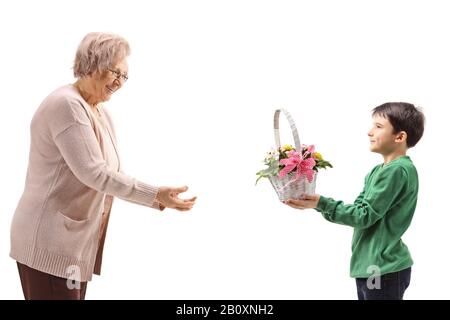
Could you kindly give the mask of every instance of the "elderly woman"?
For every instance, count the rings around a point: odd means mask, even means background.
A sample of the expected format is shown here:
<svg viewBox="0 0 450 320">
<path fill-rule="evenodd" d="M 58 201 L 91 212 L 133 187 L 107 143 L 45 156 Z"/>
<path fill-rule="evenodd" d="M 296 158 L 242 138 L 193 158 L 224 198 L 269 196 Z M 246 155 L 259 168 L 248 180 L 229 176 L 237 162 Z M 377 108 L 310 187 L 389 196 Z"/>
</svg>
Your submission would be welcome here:
<svg viewBox="0 0 450 320">
<path fill-rule="evenodd" d="M 131 51 L 126 40 L 114 34 L 98 33 L 89 33 L 82 41 L 77 50 L 73 69 L 77 82 L 59 88 L 46 97 L 37 110 L 31 122 L 31 143 L 25 188 L 14 215 L 11 230 L 11 247 L 10 256 L 17 261 L 23 291 L 26 299 L 84 299 L 87 285 L 93 274 L 100 274 L 103 247 L 113 198 L 118 197 L 124 200 L 159 210 L 171 208 L 181 211 L 191 210 L 196 199 L 179 199 L 178 194 L 184 192 L 187 188 L 158 187 L 142 182 L 123 173 L 121 169 L 113 124 L 109 114 L 102 104 L 109 99 L 128 79 L 127 58 Z"/>
</svg>

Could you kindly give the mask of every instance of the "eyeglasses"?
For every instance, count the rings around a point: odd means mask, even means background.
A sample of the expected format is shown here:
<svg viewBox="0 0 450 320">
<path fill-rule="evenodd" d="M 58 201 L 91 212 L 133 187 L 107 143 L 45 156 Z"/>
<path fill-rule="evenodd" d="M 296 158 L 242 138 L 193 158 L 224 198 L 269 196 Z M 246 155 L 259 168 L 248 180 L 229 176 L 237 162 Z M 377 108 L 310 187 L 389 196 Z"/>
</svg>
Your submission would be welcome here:
<svg viewBox="0 0 450 320">
<path fill-rule="evenodd" d="M 127 74 L 123 74 L 119 71 L 117 70 L 113 70 L 108 68 L 107 70 L 114 74 L 116 79 L 118 80 L 122 79 L 124 83 L 125 82 L 128 80 L 128 76 Z"/>
</svg>

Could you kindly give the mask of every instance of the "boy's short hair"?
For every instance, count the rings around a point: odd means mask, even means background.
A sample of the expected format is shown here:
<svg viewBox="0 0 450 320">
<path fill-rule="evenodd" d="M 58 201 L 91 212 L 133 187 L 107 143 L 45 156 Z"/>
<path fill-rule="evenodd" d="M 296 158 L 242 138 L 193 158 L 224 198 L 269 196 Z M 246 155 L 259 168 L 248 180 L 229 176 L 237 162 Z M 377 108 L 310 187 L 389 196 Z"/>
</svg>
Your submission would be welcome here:
<svg viewBox="0 0 450 320">
<path fill-rule="evenodd" d="M 423 134 L 424 130 L 425 116 L 421 110 L 412 104 L 404 102 L 388 102 L 377 107 L 372 110 L 372 116 L 377 115 L 387 118 L 394 128 L 394 134 L 404 130 L 407 134 L 407 139 L 406 143 L 408 148 L 414 147 L 421 138 Z"/>
</svg>

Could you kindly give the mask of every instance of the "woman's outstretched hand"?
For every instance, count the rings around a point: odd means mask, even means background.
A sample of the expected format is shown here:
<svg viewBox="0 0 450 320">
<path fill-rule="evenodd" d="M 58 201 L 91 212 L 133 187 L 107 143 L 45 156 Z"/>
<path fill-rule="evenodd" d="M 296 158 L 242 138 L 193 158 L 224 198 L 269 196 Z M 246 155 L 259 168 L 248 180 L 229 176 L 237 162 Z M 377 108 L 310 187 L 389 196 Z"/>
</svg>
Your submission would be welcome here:
<svg viewBox="0 0 450 320">
<path fill-rule="evenodd" d="M 320 195 L 316 194 L 304 194 L 304 199 L 300 200 L 289 199 L 285 201 L 283 201 L 283 203 L 292 207 L 292 208 L 299 209 L 312 209 L 317 207 L 320 197 Z"/>
<path fill-rule="evenodd" d="M 179 194 L 184 192 L 188 190 L 187 186 L 175 188 L 173 187 L 166 187 L 162 186 L 164 187 L 159 187 L 159 191 L 155 199 L 164 207 L 171 208 L 181 211 L 187 211 L 191 209 L 195 203 L 196 197 L 189 199 L 182 199 L 178 197 Z"/>
</svg>

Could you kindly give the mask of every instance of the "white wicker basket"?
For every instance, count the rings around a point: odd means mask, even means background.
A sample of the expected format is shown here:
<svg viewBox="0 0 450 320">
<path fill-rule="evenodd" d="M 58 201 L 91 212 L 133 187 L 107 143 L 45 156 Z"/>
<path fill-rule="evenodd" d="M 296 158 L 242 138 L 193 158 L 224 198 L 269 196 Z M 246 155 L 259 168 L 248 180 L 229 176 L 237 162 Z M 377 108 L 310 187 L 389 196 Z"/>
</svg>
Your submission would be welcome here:
<svg viewBox="0 0 450 320">
<path fill-rule="evenodd" d="M 302 199 L 302 194 L 314 194 L 315 190 L 317 175 L 315 171 L 313 181 L 310 183 L 304 176 L 293 182 L 293 174 L 288 174 L 283 178 L 281 179 L 277 176 L 271 176 L 269 179 L 278 196 L 280 201 L 284 201 L 288 199 Z M 281 112 L 286 116 L 292 132 L 295 144 L 295 147 L 298 152 L 301 152 L 301 145 L 297 130 L 294 121 L 288 111 L 284 109 L 279 109 L 275 111 L 274 118 L 274 131 L 276 147 L 277 149 L 281 147 L 279 128 L 279 116 Z"/>
</svg>

